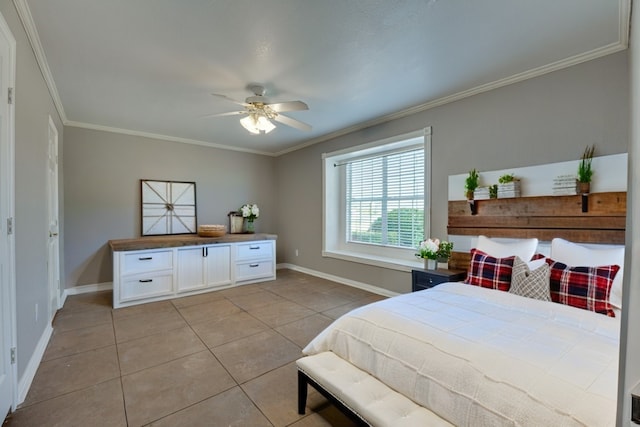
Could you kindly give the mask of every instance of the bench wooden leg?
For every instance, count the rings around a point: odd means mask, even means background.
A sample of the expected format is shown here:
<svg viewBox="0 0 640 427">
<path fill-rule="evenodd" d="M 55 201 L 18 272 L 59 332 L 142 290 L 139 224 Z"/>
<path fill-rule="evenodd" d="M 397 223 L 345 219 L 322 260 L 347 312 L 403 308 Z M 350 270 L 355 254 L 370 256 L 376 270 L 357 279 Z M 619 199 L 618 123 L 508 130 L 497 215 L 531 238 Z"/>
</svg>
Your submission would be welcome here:
<svg viewBox="0 0 640 427">
<path fill-rule="evenodd" d="M 307 381 L 307 376 L 303 372 L 299 370 L 298 373 L 298 412 L 300 415 L 304 415 L 306 406 L 307 396 L 307 388 L 308 390 Z"/>
</svg>

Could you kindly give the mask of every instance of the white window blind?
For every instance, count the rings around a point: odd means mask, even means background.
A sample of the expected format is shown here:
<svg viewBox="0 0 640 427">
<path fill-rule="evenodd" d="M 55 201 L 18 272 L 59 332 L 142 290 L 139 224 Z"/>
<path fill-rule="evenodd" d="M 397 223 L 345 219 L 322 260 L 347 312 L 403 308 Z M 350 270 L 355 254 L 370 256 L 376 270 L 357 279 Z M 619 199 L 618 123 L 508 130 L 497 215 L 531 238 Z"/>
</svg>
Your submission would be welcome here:
<svg viewBox="0 0 640 427">
<path fill-rule="evenodd" d="M 424 237 L 424 148 L 401 150 L 350 161 L 346 163 L 346 241 L 352 242 L 409 248 L 415 248 Z"/>
</svg>

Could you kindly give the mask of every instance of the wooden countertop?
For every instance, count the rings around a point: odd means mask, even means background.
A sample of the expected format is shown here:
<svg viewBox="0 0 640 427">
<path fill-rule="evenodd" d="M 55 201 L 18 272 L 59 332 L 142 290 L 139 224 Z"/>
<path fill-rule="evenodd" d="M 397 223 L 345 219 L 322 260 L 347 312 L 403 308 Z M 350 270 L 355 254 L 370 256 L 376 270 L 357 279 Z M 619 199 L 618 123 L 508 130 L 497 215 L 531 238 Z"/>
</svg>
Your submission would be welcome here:
<svg viewBox="0 0 640 427">
<path fill-rule="evenodd" d="M 276 240 L 278 235 L 263 233 L 257 233 L 253 234 L 229 234 L 219 237 L 201 237 L 196 234 L 156 236 L 146 236 L 138 238 L 109 240 L 109 245 L 113 251 L 129 251 L 151 249 L 201 245 L 221 243 L 232 243 L 262 240 Z"/>
</svg>

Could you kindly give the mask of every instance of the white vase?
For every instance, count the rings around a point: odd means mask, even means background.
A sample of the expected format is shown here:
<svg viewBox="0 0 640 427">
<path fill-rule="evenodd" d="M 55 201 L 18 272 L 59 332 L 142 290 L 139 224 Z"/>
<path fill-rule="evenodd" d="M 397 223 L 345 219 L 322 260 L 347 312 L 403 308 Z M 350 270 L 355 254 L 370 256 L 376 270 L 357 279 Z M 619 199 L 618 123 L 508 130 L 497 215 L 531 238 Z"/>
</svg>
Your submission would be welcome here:
<svg viewBox="0 0 640 427">
<path fill-rule="evenodd" d="M 428 270 L 435 270 L 437 266 L 437 261 L 432 259 L 429 259 L 425 258 L 425 268 Z"/>
</svg>

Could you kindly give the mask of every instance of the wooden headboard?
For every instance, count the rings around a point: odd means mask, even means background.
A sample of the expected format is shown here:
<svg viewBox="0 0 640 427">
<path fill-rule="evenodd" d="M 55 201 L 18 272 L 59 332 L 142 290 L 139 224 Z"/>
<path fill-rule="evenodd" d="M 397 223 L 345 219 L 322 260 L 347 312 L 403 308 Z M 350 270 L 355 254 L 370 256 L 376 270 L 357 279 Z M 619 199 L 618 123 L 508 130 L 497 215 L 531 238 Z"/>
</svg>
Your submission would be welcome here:
<svg viewBox="0 0 640 427">
<path fill-rule="evenodd" d="M 513 238 L 537 238 L 542 241 L 549 241 L 558 236 L 574 242 L 593 243 L 624 244 L 625 240 L 626 206 L 626 192 L 607 192 L 569 196 L 543 196 L 467 201 L 448 201 L 448 234 Z M 451 263 L 454 268 L 467 268 L 470 254 L 457 252 L 452 255 Z"/>
</svg>

